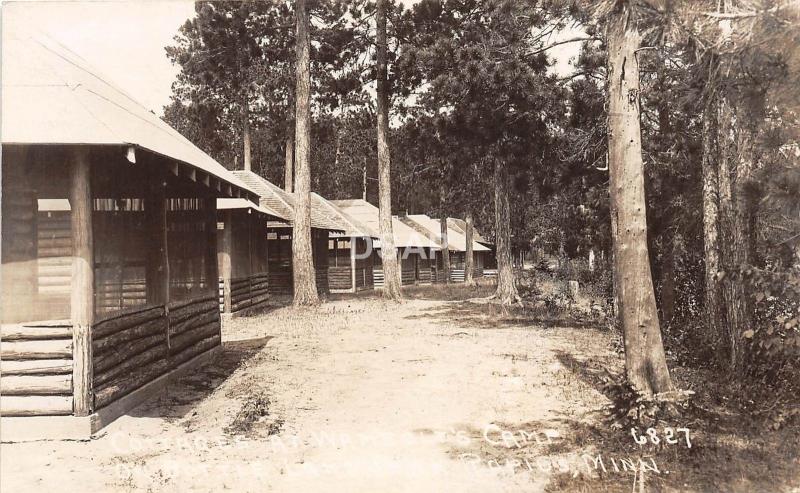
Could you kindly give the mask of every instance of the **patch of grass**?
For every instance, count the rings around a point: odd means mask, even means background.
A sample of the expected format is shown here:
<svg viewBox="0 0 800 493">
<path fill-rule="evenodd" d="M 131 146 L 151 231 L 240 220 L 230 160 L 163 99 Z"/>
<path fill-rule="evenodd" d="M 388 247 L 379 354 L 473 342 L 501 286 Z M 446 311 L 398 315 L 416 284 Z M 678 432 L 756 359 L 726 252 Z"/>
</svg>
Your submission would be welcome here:
<svg viewBox="0 0 800 493">
<path fill-rule="evenodd" d="M 250 433 L 256 423 L 263 422 L 265 418 L 270 417 L 270 400 L 266 393 L 261 392 L 247 397 L 232 423 L 225 429 L 226 433 L 233 435 L 244 435 Z M 283 420 L 277 419 L 267 423 L 267 434 L 271 435 L 279 433 L 283 424 Z"/>
<path fill-rule="evenodd" d="M 406 298 L 411 299 L 442 301 L 456 301 L 465 300 L 473 298 L 483 298 L 493 295 L 496 289 L 496 285 L 494 281 L 486 279 L 477 280 L 475 286 L 468 286 L 463 283 L 421 285 L 417 286 L 410 286 L 403 288 L 403 293 Z"/>
</svg>

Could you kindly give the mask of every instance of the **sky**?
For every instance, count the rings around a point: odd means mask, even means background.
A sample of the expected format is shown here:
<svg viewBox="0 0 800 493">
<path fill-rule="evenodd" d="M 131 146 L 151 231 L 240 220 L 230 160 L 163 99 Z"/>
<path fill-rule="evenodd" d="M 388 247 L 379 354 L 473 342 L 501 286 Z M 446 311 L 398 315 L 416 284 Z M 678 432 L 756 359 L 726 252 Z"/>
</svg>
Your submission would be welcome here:
<svg viewBox="0 0 800 493">
<path fill-rule="evenodd" d="M 39 31 L 59 42 L 80 56 L 110 80 L 158 115 L 162 115 L 164 106 L 170 102 L 171 86 L 179 70 L 167 58 L 164 48 L 172 44 L 180 26 L 195 13 L 192 0 L 85 0 L 63 1 L 28 0 L 1 0 L 2 4 L 3 28 L 10 26 Z M 579 42 L 557 47 L 550 54 L 557 59 L 556 71 L 560 73 L 569 72 L 569 60 L 578 54 Z M 557 38 L 575 36 L 575 32 L 566 32 Z M 407 6 L 411 6 L 416 0 L 400 0 Z"/>
</svg>

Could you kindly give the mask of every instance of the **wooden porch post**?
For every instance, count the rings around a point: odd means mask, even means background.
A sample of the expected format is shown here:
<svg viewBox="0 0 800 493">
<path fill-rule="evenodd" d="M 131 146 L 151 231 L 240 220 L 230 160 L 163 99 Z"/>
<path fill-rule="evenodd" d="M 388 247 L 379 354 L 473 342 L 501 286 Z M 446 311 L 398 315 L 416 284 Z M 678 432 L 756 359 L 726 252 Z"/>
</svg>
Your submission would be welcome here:
<svg viewBox="0 0 800 493">
<path fill-rule="evenodd" d="M 224 224 L 221 255 L 221 275 L 223 279 L 223 308 L 226 313 L 231 313 L 232 305 L 231 294 L 231 277 L 232 271 L 231 258 L 232 236 L 232 226 L 233 228 L 232 214 L 230 210 L 226 210 L 223 215 L 224 219 Z"/>
<path fill-rule="evenodd" d="M 356 261 L 357 237 L 350 237 L 350 246 L 351 272 L 352 292 L 355 293 L 357 292 L 356 277 Z"/>
<path fill-rule="evenodd" d="M 93 405 L 92 380 L 93 376 L 92 357 L 92 326 L 94 319 L 94 262 L 92 218 L 91 168 L 87 149 L 80 148 L 74 151 L 69 194 L 71 210 L 71 223 L 73 246 L 71 308 L 71 317 L 73 332 L 73 413 L 77 416 L 87 416 L 91 413 Z"/>
<path fill-rule="evenodd" d="M 216 199 L 212 197 L 205 199 L 207 244 L 206 265 L 206 270 L 205 275 L 207 279 L 209 292 L 218 299 L 218 283 L 219 277 L 217 259 L 217 218 Z"/>
<path fill-rule="evenodd" d="M 441 241 L 442 245 L 443 267 L 445 274 L 445 282 L 450 285 L 451 282 L 451 265 L 449 251 L 448 229 L 447 218 L 444 214 L 440 221 Z"/>
</svg>

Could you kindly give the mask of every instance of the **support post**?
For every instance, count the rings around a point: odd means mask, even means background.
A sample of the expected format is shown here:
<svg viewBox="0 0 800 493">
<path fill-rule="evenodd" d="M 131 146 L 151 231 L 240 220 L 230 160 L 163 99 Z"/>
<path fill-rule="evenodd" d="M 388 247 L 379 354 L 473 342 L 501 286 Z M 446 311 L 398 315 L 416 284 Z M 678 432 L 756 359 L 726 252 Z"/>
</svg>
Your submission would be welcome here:
<svg viewBox="0 0 800 493">
<path fill-rule="evenodd" d="M 351 274 L 352 292 L 355 293 L 357 292 L 356 279 L 356 260 L 357 238 L 355 237 L 350 237 L 350 250 L 351 270 Z"/>
<path fill-rule="evenodd" d="M 170 322 L 169 310 L 171 277 L 169 261 L 168 214 L 168 201 L 166 198 L 166 181 L 161 189 L 161 226 L 161 262 L 164 267 L 163 272 L 163 298 L 165 314 L 167 321 L 165 325 L 165 333 L 167 349 L 169 351 L 171 347 L 170 332 L 169 328 Z"/>
<path fill-rule="evenodd" d="M 232 227 L 233 229 L 232 215 L 230 210 L 224 211 L 224 224 L 221 255 L 221 273 L 223 280 L 223 308 L 226 313 L 231 313 L 232 305 L 231 294 L 231 279 L 232 269 L 231 258 L 232 236 Z"/>
<path fill-rule="evenodd" d="M 93 404 L 92 380 L 93 376 L 92 359 L 92 326 L 94 319 L 94 261 L 92 219 L 91 168 L 87 149 L 80 148 L 74 151 L 69 192 L 71 211 L 71 224 L 73 245 L 71 309 L 71 317 L 73 333 L 73 413 L 77 416 L 87 416 L 92 412 Z"/>
<path fill-rule="evenodd" d="M 443 261 L 443 268 L 445 275 L 445 282 L 450 285 L 451 279 L 451 270 L 449 250 L 448 230 L 447 219 L 446 215 L 444 215 L 440 220 L 440 225 L 442 249 Z"/>
<path fill-rule="evenodd" d="M 207 281 L 209 293 L 218 298 L 218 281 L 219 277 L 217 261 L 217 218 L 216 199 L 213 197 L 207 197 L 205 201 L 207 244 L 206 262 L 205 264 L 206 270 L 205 274 Z"/>
</svg>

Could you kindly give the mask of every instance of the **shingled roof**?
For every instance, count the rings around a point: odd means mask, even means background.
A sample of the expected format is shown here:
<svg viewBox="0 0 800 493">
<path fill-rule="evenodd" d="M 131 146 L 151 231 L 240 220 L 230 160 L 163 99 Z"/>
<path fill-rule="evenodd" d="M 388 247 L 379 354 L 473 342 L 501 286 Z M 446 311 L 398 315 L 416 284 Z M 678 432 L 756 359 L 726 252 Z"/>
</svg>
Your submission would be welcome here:
<svg viewBox="0 0 800 493">
<path fill-rule="evenodd" d="M 456 218 L 448 218 L 448 227 L 457 231 L 462 234 L 466 237 L 466 223 L 464 220 Z M 492 244 L 482 236 L 477 229 L 473 225 L 473 240 L 480 243 L 486 245 Z"/>
<path fill-rule="evenodd" d="M 276 219 L 288 220 L 288 218 L 282 216 L 276 211 L 264 205 L 259 205 L 251 201 L 241 198 L 217 198 L 217 210 L 224 210 L 249 209 Z"/>
<path fill-rule="evenodd" d="M 435 219 L 423 214 L 405 216 L 403 220 L 417 230 L 425 232 L 429 238 L 435 238 L 441 245 L 441 222 L 437 219 Z M 458 252 L 466 252 L 466 236 L 453 227 L 452 228 L 448 220 L 448 250 Z M 488 251 L 491 249 L 473 240 L 473 252 Z"/>
<path fill-rule="evenodd" d="M 342 211 L 356 221 L 372 229 L 379 238 L 379 209 L 373 205 L 361 199 L 352 199 L 350 200 L 336 200 L 330 201 Z M 409 247 L 441 249 L 438 243 L 429 239 L 426 235 L 421 234 L 408 226 L 394 216 L 393 219 L 393 234 L 396 247 Z M 379 242 L 375 242 L 374 247 L 380 248 Z"/>
<path fill-rule="evenodd" d="M 103 77 L 78 55 L 44 35 L 3 28 L 2 40 L 2 144 L 17 144 L 114 145 L 138 147 L 172 159 L 213 176 L 234 188 L 233 193 L 253 194 L 245 185 L 220 164 L 134 99 Z"/>
<path fill-rule="evenodd" d="M 344 231 L 347 235 L 352 236 L 371 237 L 369 238 L 379 239 L 380 235 L 378 230 L 360 221 L 354 217 L 348 214 L 332 201 L 320 197 L 322 205 L 331 209 L 336 214 L 346 223 L 349 228 Z"/>
<path fill-rule="evenodd" d="M 257 174 L 251 171 L 243 170 L 237 170 L 232 173 L 260 196 L 260 204 L 278 213 L 292 225 L 294 218 L 295 198 L 293 194 L 286 191 Z M 359 236 L 369 236 L 357 230 L 337 208 L 331 206 L 327 200 L 315 193 L 311 193 L 311 227 L 316 228 L 342 232 Z"/>
</svg>

